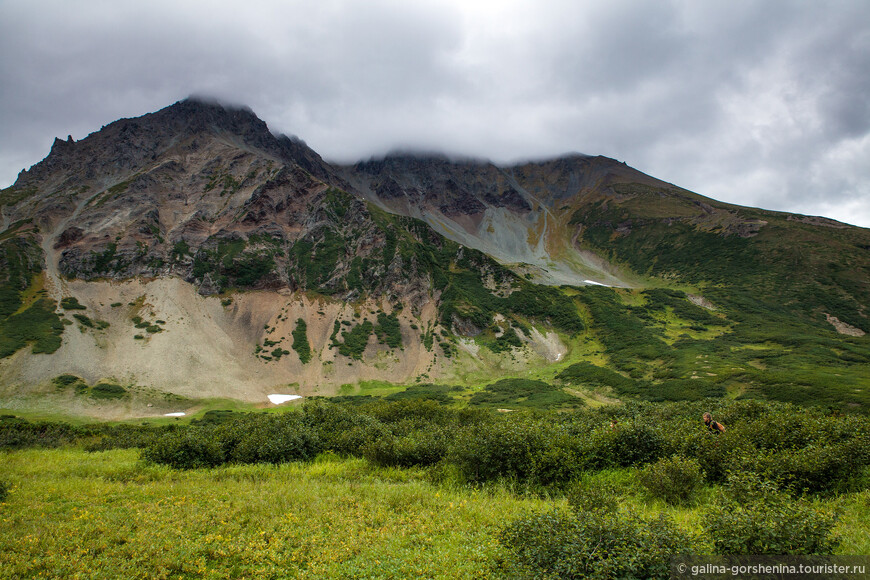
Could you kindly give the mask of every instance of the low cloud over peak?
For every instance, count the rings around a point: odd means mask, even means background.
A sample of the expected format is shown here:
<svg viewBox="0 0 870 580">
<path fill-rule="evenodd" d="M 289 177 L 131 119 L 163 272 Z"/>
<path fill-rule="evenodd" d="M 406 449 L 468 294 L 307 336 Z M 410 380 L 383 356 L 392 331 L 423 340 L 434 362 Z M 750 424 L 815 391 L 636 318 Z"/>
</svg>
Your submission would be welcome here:
<svg viewBox="0 0 870 580">
<path fill-rule="evenodd" d="M 621 159 L 651 175 L 724 201 L 828 217 L 870 227 L 870 23 L 870 3 L 843 1 L 829 3 L 637 2 L 512 1 L 467 3 L 452 0 L 351 2 L 344 0 L 317 3 L 267 0 L 241 8 L 237 4 L 196 1 L 181 4 L 158 0 L 144 4 L 38 1 L 0 4 L 0 185 L 9 186 L 21 168 L 30 166 L 47 155 L 55 136 L 79 138 L 116 119 L 157 110 L 188 95 L 202 95 L 232 107 L 251 107 L 275 133 L 297 134 L 327 159 L 349 163 L 396 149 L 433 150 L 501 163 L 556 156 L 576 150 Z"/>
</svg>

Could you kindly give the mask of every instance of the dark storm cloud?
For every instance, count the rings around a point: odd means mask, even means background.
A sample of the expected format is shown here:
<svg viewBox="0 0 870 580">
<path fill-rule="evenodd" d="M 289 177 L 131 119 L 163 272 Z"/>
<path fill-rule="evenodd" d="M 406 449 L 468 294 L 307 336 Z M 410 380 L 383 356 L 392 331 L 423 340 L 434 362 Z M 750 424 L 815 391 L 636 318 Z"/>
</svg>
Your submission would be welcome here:
<svg viewBox="0 0 870 580">
<path fill-rule="evenodd" d="M 260 1 L 241 5 L 217 2 L 54 2 L 40 0 L 0 3 L 0 184 L 9 185 L 19 170 L 45 157 L 55 136 L 80 138 L 119 117 L 141 115 L 196 92 L 249 106 L 276 131 L 299 135 L 326 157 L 346 162 L 406 146 L 507 161 L 576 151 L 613 156 L 651 174 L 718 199 L 774 209 L 821 214 L 870 227 L 870 4 L 859 2 L 603 2 L 502 0 L 498 2 L 426 1 Z"/>
</svg>

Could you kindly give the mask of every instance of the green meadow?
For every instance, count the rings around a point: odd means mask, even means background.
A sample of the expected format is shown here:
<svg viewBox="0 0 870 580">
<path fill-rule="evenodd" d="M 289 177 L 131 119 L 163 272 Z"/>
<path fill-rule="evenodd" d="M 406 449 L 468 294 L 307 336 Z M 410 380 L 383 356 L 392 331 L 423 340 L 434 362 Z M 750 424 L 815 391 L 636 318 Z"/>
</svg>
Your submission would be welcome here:
<svg viewBox="0 0 870 580">
<path fill-rule="evenodd" d="M 188 422 L 130 425 L 43 423 L 5 416 L 0 423 L 3 469 L 0 478 L 0 578 L 339 578 L 668 577 L 668 562 L 674 554 L 779 553 L 870 554 L 870 422 L 864 416 L 757 401 L 717 401 L 712 411 L 728 428 L 721 436 L 710 435 L 699 420 L 707 402 L 631 403 L 594 409 L 522 410 L 510 413 L 439 402 L 440 390 L 430 389 L 419 398 L 408 398 L 350 397 L 343 401 L 314 400 L 279 413 L 213 412 Z"/>
</svg>

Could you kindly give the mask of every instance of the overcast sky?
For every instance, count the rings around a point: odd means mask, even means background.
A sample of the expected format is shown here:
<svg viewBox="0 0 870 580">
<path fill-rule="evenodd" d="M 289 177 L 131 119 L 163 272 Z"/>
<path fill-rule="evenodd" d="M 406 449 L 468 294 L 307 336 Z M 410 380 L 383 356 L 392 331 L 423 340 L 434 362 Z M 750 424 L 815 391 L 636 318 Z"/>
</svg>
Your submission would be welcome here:
<svg viewBox="0 0 870 580">
<path fill-rule="evenodd" d="M 721 201 L 829 217 L 870 228 L 870 1 L 728 1 L 432 0 L 192 1 L 0 0 L 0 187 L 12 185 L 18 172 L 46 157 L 55 136 L 81 138 L 118 118 L 140 116 L 197 93 L 249 106 L 276 132 L 299 136 L 329 161 L 354 161 L 403 146 L 510 162 L 574 152 L 612 156 L 649 174 Z"/>
</svg>

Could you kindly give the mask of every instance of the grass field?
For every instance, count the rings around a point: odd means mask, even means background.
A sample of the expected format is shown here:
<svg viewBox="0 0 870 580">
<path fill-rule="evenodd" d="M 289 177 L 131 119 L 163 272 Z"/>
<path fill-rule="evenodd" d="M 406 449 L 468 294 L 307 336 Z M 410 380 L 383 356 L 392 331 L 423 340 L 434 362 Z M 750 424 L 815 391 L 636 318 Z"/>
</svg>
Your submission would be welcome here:
<svg viewBox="0 0 870 580">
<path fill-rule="evenodd" d="M 497 532 L 517 516 L 565 505 L 565 500 L 520 494 L 502 484 L 475 489 L 446 482 L 419 468 L 397 469 L 372 467 L 366 460 L 323 454 L 312 462 L 279 465 L 237 465 L 212 469 L 182 471 L 141 463 L 136 450 L 88 452 L 77 446 L 51 450 L 37 449 L 2 452 L 3 477 L 10 485 L 9 495 L 0 506 L 0 578 L 482 578 L 503 576 Z M 866 491 L 813 501 L 826 507 L 837 507 L 841 516 L 835 532 L 840 538 L 839 554 L 869 554 L 870 546 L 870 492 Z M 633 469 L 600 471 L 592 477 L 618 487 L 623 510 L 630 508 L 644 514 L 668 513 L 682 529 L 700 531 L 702 507 L 673 507 L 642 495 Z M 700 506 L 716 493 L 716 487 L 704 488 Z"/>
<path fill-rule="evenodd" d="M 256 465 L 184 471 L 140 464 L 135 449 L 89 453 L 77 448 L 31 450 L 3 453 L 4 477 L 12 483 L 8 499 L 0 508 L 0 578 L 284 578 L 364 577 L 373 578 L 487 578 L 497 551 L 494 534 L 500 524 L 525 510 L 545 508 L 544 500 L 517 497 L 502 488 L 474 491 L 429 483 L 420 470 L 371 468 L 365 460 L 322 456 L 312 464 Z"/>
</svg>

